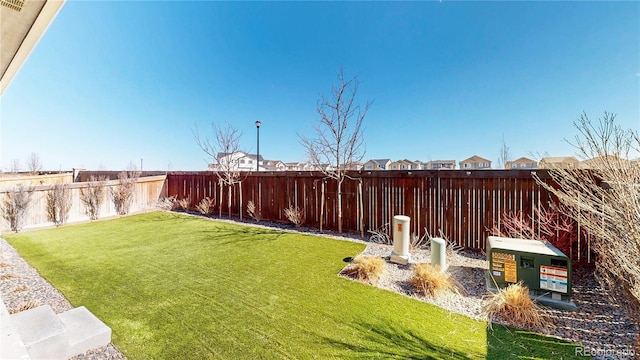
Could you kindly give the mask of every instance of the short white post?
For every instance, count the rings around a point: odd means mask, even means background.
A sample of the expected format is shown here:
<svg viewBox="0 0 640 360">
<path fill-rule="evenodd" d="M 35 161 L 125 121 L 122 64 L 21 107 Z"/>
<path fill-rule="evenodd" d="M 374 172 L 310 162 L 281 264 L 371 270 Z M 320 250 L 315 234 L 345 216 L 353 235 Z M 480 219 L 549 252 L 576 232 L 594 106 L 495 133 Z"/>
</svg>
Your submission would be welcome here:
<svg viewBox="0 0 640 360">
<path fill-rule="evenodd" d="M 408 264 L 410 259 L 409 247 L 410 241 L 409 237 L 410 225 L 410 219 L 408 216 L 400 215 L 396 215 L 393 219 L 393 239 L 394 247 L 390 259 L 393 262 L 404 265 Z"/>
<path fill-rule="evenodd" d="M 431 258 L 431 264 L 435 266 L 435 265 L 439 265 L 442 273 L 447 269 L 446 254 L 446 240 L 439 238 L 430 238 Z"/>
</svg>

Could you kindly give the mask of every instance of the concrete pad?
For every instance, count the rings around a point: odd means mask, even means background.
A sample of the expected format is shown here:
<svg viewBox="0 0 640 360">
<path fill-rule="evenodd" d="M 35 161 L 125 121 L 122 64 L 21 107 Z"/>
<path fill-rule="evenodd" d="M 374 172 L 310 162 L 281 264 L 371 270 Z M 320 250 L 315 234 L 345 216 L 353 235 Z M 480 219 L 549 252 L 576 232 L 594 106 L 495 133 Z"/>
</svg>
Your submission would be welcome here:
<svg viewBox="0 0 640 360">
<path fill-rule="evenodd" d="M 68 330 L 49 305 L 44 305 L 36 308 L 30 309 L 16 314 L 10 315 L 13 323 L 17 330 L 31 358 L 36 359 L 66 359 L 69 357 L 68 352 L 69 345 L 68 336 Z"/>
<path fill-rule="evenodd" d="M 30 358 L 25 345 L 21 339 L 16 329 L 3 301 L 0 300 L 0 359 L 30 359 Z"/>
<path fill-rule="evenodd" d="M 66 312 L 57 315 L 69 331 L 69 341 L 70 345 L 69 352 L 69 356 L 73 356 L 84 353 L 89 350 L 99 348 L 105 346 L 111 342 L 111 329 L 107 326 L 87 309 L 83 306 L 66 311 Z"/>
</svg>

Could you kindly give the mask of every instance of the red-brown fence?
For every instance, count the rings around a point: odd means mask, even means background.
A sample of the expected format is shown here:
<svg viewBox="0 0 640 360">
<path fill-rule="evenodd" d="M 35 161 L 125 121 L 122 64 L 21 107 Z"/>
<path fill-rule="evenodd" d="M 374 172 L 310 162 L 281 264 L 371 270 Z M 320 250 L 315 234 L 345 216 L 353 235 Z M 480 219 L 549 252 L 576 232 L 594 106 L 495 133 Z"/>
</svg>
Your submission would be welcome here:
<svg viewBox="0 0 640 360">
<path fill-rule="evenodd" d="M 394 215 L 402 214 L 411 217 L 412 233 L 423 235 L 426 229 L 430 234 L 443 234 L 456 243 L 467 248 L 483 249 L 489 228 L 500 222 L 500 216 L 505 212 L 521 212 L 536 219 L 536 208 L 547 207 L 553 197 L 533 179 L 531 170 L 476 170 L 426 171 L 394 171 L 354 172 L 350 174 L 353 180 L 346 179 L 343 184 L 343 231 L 358 233 L 362 231 L 373 230 L 391 222 Z M 243 174 L 241 183 L 232 187 L 231 217 L 247 218 L 246 207 L 248 201 L 253 201 L 265 220 L 287 222 L 283 210 L 291 205 L 297 206 L 304 212 L 306 226 L 319 227 L 321 218 L 323 229 L 337 230 L 337 182 L 317 172 L 254 172 Z M 168 194 L 179 199 L 190 198 L 192 209 L 204 197 L 214 198 L 217 207 L 215 212 L 229 217 L 227 205 L 228 187 L 221 187 L 215 172 L 175 172 L 168 174 Z M 552 181 L 546 170 L 534 170 L 543 181 Z M 222 207 L 219 206 L 222 195 Z"/>
</svg>

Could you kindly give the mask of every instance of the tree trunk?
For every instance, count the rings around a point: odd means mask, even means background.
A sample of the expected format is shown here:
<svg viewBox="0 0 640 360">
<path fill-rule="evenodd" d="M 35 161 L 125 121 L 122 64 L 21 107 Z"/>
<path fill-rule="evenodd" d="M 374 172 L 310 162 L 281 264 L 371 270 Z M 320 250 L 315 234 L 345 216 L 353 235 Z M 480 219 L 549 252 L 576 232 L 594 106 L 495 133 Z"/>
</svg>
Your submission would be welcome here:
<svg viewBox="0 0 640 360">
<path fill-rule="evenodd" d="M 232 184 L 231 184 L 227 187 L 229 187 L 228 192 L 228 217 L 231 218 L 231 214 L 232 198 Z"/>
<path fill-rule="evenodd" d="M 337 210 L 338 228 L 338 232 L 342 234 L 342 194 L 341 190 L 342 180 L 338 180 L 337 189 Z"/>
<path fill-rule="evenodd" d="M 319 230 L 322 231 L 323 219 L 324 210 L 325 194 L 325 187 L 324 180 L 322 180 L 321 183 L 321 202 L 320 213 Z"/>
<path fill-rule="evenodd" d="M 223 185 L 222 180 L 219 180 L 220 191 L 219 202 L 219 217 L 223 216 L 222 215 L 223 194 Z"/>
</svg>

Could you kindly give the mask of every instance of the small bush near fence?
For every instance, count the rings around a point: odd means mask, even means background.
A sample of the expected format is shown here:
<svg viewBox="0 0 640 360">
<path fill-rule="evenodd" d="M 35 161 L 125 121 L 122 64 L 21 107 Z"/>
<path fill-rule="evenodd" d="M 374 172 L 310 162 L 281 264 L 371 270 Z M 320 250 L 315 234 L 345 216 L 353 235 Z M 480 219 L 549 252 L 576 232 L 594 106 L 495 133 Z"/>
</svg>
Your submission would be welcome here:
<svg viewBox="0 0 640 360">
<path fill-rule="evenodd" d="M 46 203 L 47 219 L 52 222 L 57 226 L 65 224 L 69 216 L 69 212 L 72 205 L 71 191 L 67 184 L 55 184 L 53 189 L 47 192 L 46 197 Z"/>
<path fill-rule="evenodd" d="M 135 171 L 123 171 L 118 174 L 118 184 L 110 188 L 110 192 L 115 208 L 117 215 L 124 215 L 128 214 L 133 198 L 135 190 L 135 185 L 139 176 L 139 172 Z"/>
<path fill-rule="evenodd" d="M 17 185 L 14 189 L 6 193 L 4 199 L 2 200 L 1 207 L 3 218 L 9 222 L 12 231 L 19 232 L 22 228 L 27 210 L 29 206 L 35 189 L 33 186 L 25 187 L 21 185 Z"/>
<path fill-rule="evenodd" d="M 556 247 L 565 254 L 571 257 L 573 262 L 587 258 L 588 247 L 584 246 L 580 250 L 578 243 L 578 238 L 586 239 L 588 235 L 584 228 L 579 228 L 577 223 L 568 216 L 569 211 L 564 205 L 550 204 L 548 208 L 535 209 L 533 215 L 525 214 L 521 212 L 507 212 L 502 214 L 499 225 L 497 221 L 490 231 L 491 235 L 497 236 L 528 239 L 537 239 L 547 241 Z M 577 252 L 579 248 L 581 253 Z"/>
<path fill-rule="evenodd" d="M 297 227 L 301 226 L 304 222 L 304 216 L 302 212 L 298 207 L 295 207 L 292 205 L 287 208 L 283 210 L 285 215 L 289 221 L 295 225 Z"/>
<path fill-rule="evenodd" d="M 85 208 L 85 213 L 89 216 L 90 220 L 98 220 L 101 206 L 104 200 L 105 194 L 106 178 L 91 176 L 86 187 L 80 189 L 80 199 Z"/>
<path fill-rule="evenodd" d="M 196 206 L 196 208 L 202 215 L 207 216 L 211 214 L 215 206 L 214 200 L 211 198 L 207 197 L 203 199 Z"/>
<path fill-rule="evenodd" d="M 256 207 L 253 201 L 248 201 L 247 206 L 247 214 L 252 218 L 257 221 L 260 221 L 262 217 L 260 212 Z"/>
</svg>

